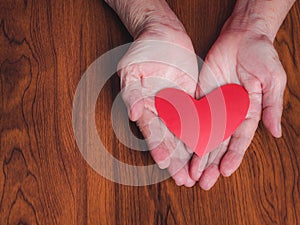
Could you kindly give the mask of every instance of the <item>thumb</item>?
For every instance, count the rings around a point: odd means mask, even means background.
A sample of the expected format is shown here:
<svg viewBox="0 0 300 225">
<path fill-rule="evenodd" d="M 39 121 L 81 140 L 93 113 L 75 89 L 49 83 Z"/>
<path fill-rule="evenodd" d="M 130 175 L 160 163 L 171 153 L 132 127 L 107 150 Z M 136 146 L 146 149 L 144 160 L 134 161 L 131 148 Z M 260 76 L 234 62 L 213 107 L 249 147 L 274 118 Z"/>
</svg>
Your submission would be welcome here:
<svg viewBox="0 0 300 225">
<path fill-rule="evenodd" d="M 134 73 L 130 73 L 134 71 L 127 71 L 127 69 L 123 69 L 119 73 L 121 80 L 121 89 L 122 87 L 121 94 L 124 102 L 127 107 L 130 120 L 135 121 L 136 121 L 140 118 L 143 113 L 144 107 L 144 102 L 142 93 L 142 89 L 140 77 Z"/>
<path fill-rule="evenodd" d="M 263 112 L 262 119 L 264 124 L 274 137 L 281 137 L 282 133 L 281 128 L 281 119 L 283 108 L 283 99 L 284 91 L 286 84 L 286 74 L 283 67 L 280 62 L 278 57 L 276 61 L 277 68 L 272 74 L 267 84 L 265 86 L 263 83 Z"/>
</svg>

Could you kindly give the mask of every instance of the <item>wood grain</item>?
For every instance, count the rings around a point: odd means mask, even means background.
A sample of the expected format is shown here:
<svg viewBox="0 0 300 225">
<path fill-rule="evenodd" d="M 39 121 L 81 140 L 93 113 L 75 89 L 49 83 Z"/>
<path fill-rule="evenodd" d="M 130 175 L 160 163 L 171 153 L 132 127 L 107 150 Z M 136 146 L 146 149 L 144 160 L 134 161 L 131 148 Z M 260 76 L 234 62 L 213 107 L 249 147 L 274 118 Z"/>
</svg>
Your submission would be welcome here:
<svg viewBox="0 0 300 225">
<path fill-rule="evenodd" d="M 130 224 L 284 224 L 293 225 L 300 224 L 300 181 L 299 177 L 300 157 L 300 75 L 300 1 L 294 5 L 276 37 L 275 45 L 288 75 L 288 82 L 285 94 L 283 120 L 283 137 L 277 140 L 272 137 L 261 124 L 239 170 L 229 178 L 221 178 L 211 191 L 205 192 L 197 186 L 191 188 L 177 187 L 171 179 L 158 184 L 144 187 L 132 187 L 116 184 L 101 177 L 85 162 L 77 148 L 72 128 L 72 103 L 77 85 L 83 73 L 96 58 L 112 48 L 131 41 L 131 37 L 112 10 L 100 0 L 80 0 L 52 1 L 16 0 L 8 1 L 0 0 L 0 173 L 0 224 Z M 203 58 L 218 35 L 222 25 L 233 9 L 234 1 L 226 0 L 196 0 L 182 1 L 168 0 L 169 4 L 184 24 L 193 41 L 196 53 Z M 98 105 L 107 105 L 105 109 L 97 107 L 96 119 L 98 128 L 106 132 L 99 134 L 108 150 L 117 158 L 134 165 L 142 165 L 154 163 L 148 153 L 134 152 L 122 145 L 113 133 L 110 117 L 110 109 L 114 99 L 119 92 L 119 80 L 115 75 L 108 82 L 98 98 Z M 120 119 L 120 130 L 129 121 Z M 139 135 L 137 128 L 133 125 L 132 130 Z"/>
</svg>

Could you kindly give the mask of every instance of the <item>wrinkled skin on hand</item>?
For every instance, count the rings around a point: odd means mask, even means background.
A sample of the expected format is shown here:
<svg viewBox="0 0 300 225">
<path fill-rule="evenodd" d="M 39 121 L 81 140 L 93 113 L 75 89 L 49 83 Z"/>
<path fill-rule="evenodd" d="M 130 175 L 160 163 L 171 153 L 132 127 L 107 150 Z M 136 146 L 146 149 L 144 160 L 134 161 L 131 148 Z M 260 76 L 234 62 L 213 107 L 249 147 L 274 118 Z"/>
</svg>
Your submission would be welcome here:
<svg viewBox="0 0 300 225">
<path fill-rule="evenodd" d="M 211 153 L 200 158 L 194 154 L 190 166 L 190 175 L 195 181 L 199 181 L 200 186 L 204 189 L 208 190 L 214 185 L 221 173 L 225 176 L 230 176 L 239 166 L 246 150 L 250 144 L 261 117 L 266 128 L 276 137 L 281 137 L 281 128 L 280 123 L 282 112 L 282 106 L 284 89 L 286 84 L 286 75 L 271 41 L 265 36 L 247 31 L 223 31 L 207 55 L 205 62 L 206 63 L 201 70 L 199 80 L 198 96 L 208 93 L 215 88 L 216 81 L 221 85 L 228 83 L 237 83 L 243 85 L 249 94 L 250 100 L 250 107 L 246 119 L 238 128 L 232 136 Z"/>
<path fill-rule="evenodd" d="M 204 190 L 212 187 L 221 173 L 225 176 L 231 175 L 239 166 L 245 152 L 253 137 L 261 116 L 266 128 L 276 137 L 281 137 L 281 129 L 280 122 L 282 111 L 283 94 L 286 82 L 286 75 L 271 41 L 275 36 L 285 17 L 295 0 L 276 0 L 272 1 L 254 0 L 237 0 L 235 8 L 231 16 L 227 21 L 220 36 L 209 52 L 199 76 L 200 84 L 195 92 L 198 76 L 196 59 L 188 59 L 182 54 L 173 54 L 172 50 L 164 52 L 161 48 L 140 44 L 139 41 L 148 40 L 166 41 L 177 46 L 181 46 L 193 52 L 192 44 L 181 23 L 165 1 L 150 0 L 105 0 L 116 12 L 130 33 L 136 40 L 119 64 L 123 99 L 127 106 L 130 119 L 136 121 L 147 141 L 153 157 L 161 168 L 168 168 L 175 181 L 178 185 L 193 186 L 195 182 L 199 180 L 200 185 Z M 194 155 L 190 163 L 186 164 L 191 156 L 190 150 L 171 134 L 158 118 L 154 105 L 153 96 L 163 88 L 176 86 L 197 98 L 226 83 L 238 83 L 244 86 L 250 94 L 250 108 L 246 119 L 231 137 L 212 152 L 201 158 Z M 158 58 L 164 55 L 177 58 L 172 66 L 156 62 L 138 62 L 138 60 L 147 58 L 148 54 Z M 188 74 L 173 66 L 190 68 Z M 185 165 L 181 170 L 177 169 Z"/>
<path fill-rule="evenodd" d="M 208 190 L 214 185 L 221 173 L 225 176 L 231 175 L 239 166 L 246 150 L 250 144 L 262 114 L 262 120 L 269 131 L 276 137 L 281 137 L 280 118 L 281 120 L 283 94 L 286 82 L 286 75 L 271 41 L 265 36 L 248 31 L 223 31 L 209 52 L 199 76 L 199 84 L 195 94 L 197 76 L 191 76 L 172 66 L 156 62 L 150 62 L 134 63 L 135 60 L 148 54 L 159 56 L 162 52 L 158 49 L 153 49 L 153 52 L 144 51 L 145 46 L 137 44 L 139 41 L 150 40 L 168 41 L 193 52 L 193 48 L 190 40 L 186 34 L 167 28 L 158 32 L 145 32 L 140 35 L 121 61 L 119 74 L 121 78 L 122 96 L 128 108 L 128 113 L 131 120 L 136 121 L 148 144 L 152 157 L 161 168 L 167 168 L 178 185 L 193 186 L 198 179 L 202 188 Z M 201 158 L 194 155 L 190 163 L 188 161 L 192 154 L 190 150 L 170 132 L 158 118 L 154 105 L 154 95 L 163 88 L 177 86 L 196 98 L 200 97 L 210 92 L 217 87 L 228 83 L 237 83 L 243 85 L 250 95 L 250 107 L 246 119 L 239 127 L 233 135 L 212 152 Z M 178 53 L 177 62 L 187 68 L 196 68 L 191 74 L 195 74 L 197 69 L 197 60 L 187 60 Z"/>
<path fill-rule="evenodd" d="M 154 97 L 156 93 L 162 89 L 169 87 L 176 87 L 181 89 L 193 96 L 195 95 L 198 77 L 198 69 L 197 62 L 191 42 L 185 32 L 175 30 L 169 27 L 165 27 L 155 31 L 145 32 L 139 35 L 119 64 L 119 75 L 121 79 L 122 95 L 124 101 L 128 109 L 129 118 L 136 122 L 147 142 L 151 155 L 160 168 L 167 168 L 175 181 L 177 185 L 193 186 L 195 182 L 189 175 L 189 162 L 192 152 L 168 130 L 161 120 L 157 117 L 157 113 L 154 104 Z M 163 53 L 168 57 L 175 56 L 175 65 L 190 72 L 188 74 L 173 66 L 158 62 L 137 62 L 141 59 L 147 59 L 150 54 L 155 58 L 159 58 Z M 165 52 L 160 48 L 150 46 L 142 41 L 148 40 L 161 41 L 170 43 L 170 52 Z M 188 51 L 193 57 L 187 57 L 180 52 L 173 52 L 175 45 L 180 47 L 184 51 Z"/>
</svg>

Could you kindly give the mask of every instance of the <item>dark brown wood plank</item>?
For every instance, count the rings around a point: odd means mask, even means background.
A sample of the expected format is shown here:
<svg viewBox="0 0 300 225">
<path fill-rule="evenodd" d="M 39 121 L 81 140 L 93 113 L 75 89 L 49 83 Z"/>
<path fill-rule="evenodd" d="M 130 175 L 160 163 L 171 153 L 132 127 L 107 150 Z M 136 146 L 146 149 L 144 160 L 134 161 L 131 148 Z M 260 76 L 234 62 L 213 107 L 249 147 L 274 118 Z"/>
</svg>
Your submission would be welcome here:
<svg viewBox="0 0 300 225">
<path fill-rule="evenodd" d="M 76 88 L 83 73 L 94 60 L 110 49 L 131 41 L 131 37 L 112 10 L 102 1 L 97 0 L 35 1 L 8 1 L 0 0 L 0 205 L 0 224 L 173 224 L 285 224 L 292 225 L 300 223 L 299 211 L 300 205 L 299 187 L 300 137 L 300 81 L 299 77 L 300 53 L 300 1 L 295 4 L 281 28 L 276 38 L 275 45 L 288 76 L 288 82 L 285 94 L 283 121 L 283 138 L 275 140 L 261 124 L 239 170 L 229 178 L 221 178 L 210 192 L 203 191 L 197 185 L 192 188 L 177 187 L 171 179 L 158 184 L 144 187 L 132 187 L 116 184 L 100 176 L 85 162 L 77 148 L 72 128 L 72 104 Z M 195 0 L 183 1 L 167 0 L 171 7 L 182 21 L 193 42 L 197 54 L 203 58 L 217 37 L 222 25 L 233 9 L 234 1 L 226 0 Z M 98 129 L 106 131 L 99 134 L 108 150 L 118 159 L 134 165 L 141 165 L 154 163 L 149 154 L 132 151 L 119 142 L 113 132 L 110 119 L 110 109 L 114 99 L 120 90 L 118 77 L 114 76 L 108 82 L 98 98 L 96 116 Z M 120 130 L 128 122 L 126 118 L 120 118 Z M 133 126 L 133 132 L 138 133 L 137 127 Z M 121 134 L 129 138 L 125 131 Z"/>
</svg>

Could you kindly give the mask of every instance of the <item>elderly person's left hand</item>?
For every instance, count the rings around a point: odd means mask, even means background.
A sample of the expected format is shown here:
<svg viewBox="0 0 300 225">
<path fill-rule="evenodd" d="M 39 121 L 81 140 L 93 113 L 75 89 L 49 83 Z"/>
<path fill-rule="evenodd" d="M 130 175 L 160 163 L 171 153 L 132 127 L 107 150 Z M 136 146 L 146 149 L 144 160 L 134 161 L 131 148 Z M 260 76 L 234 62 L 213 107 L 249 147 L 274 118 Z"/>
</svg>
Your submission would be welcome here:
<svg viewBox="0 0 300 225">
<path fill-rule="evenodd" d="M 283 96 L 286 83 L 286 74 L 273 45 L 276 33 L 286 14 L 294 1 L 291 0 L 284 2 L 278 0 L 273 3 L 257 0 L 238 0 L 234 11 L 232 15 L 225 24 L 219 37 L 210 50 L 205 60 L 205 63 L 200 72 L 198 92 L 200 96 L 216 88 L 216 84 L 221 85 L 228 83 L 237 83 L 242 85 L 248 91 L 250 99 L 250 106 L 246 119 L 238 128 L 231 137 L 224 142 L 211 153 L 201 158 L 194 155 L 190 165 L 190 175 L 195 181 L 199 181 L 201 187 L 206 190 L 210 189 L 216 182 L 220 174 L 224 176 L 230 176 L 239 166 L 242 161 L 245 152 L 252 140 L 261 118 L 265 126 L 271 133 L 275 137 L 281 137 L 281 118 L 283 107 Z M 274 9 L 278 10 L 276 19 L 270 20 L 275 12 Z M 249 11 L 260 16 L 259 19 L 248 13 Z"/>
</svg>

